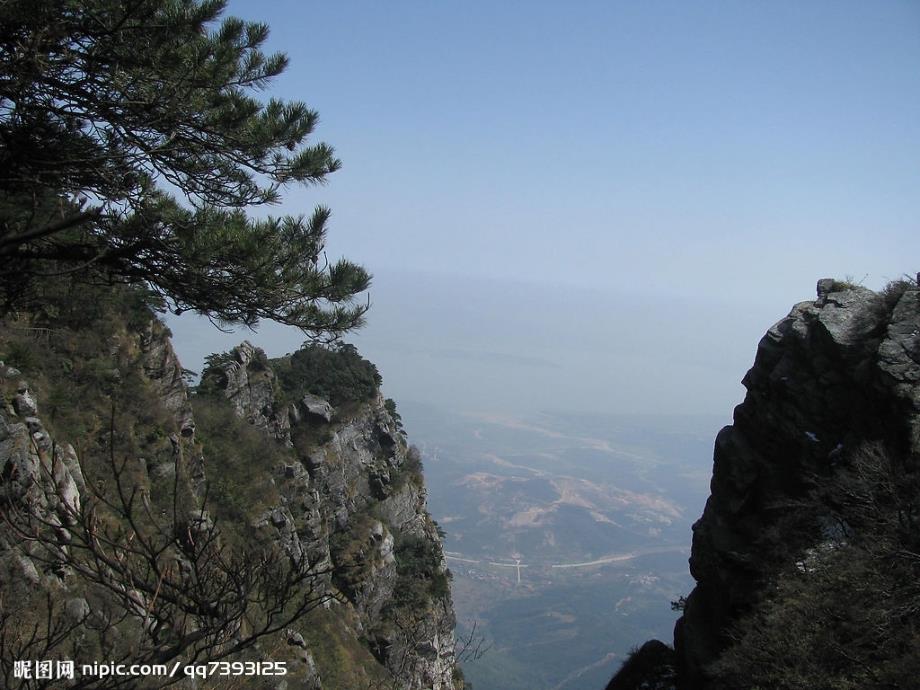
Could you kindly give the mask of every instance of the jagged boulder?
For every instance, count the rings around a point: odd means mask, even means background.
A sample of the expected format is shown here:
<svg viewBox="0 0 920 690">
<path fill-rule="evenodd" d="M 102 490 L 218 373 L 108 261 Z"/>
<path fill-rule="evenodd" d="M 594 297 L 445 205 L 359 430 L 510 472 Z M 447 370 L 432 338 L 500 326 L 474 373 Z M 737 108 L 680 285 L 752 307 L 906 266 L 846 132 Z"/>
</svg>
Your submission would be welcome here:
<svg viewBox="0 0 920 690">
<path fill-rule="evenodd" d="M 655 640 L 645 644 L 626 663 L 607 688 L 680 688 L 684 690 L 725 690 L 728 686 L 715 676 L 734 627 L 768 591 L 775 592 L 777 570 L 782 559 L 797 558 L 795 572 L 807 571 L 830 548 L 829 533 L 839 533 L 840 525 L 823 522 L 822 488 L 846 482 L 848 458 L 863 457 L 879 465 L 879 455 L 865 455 L 867 448 L 881 448 L 890 456 L 906 458 L 906 467 L 920 467 L 920 274 L 917 281 L 897 281 L 880 293 L 826 278 L 817 282 L 817 299 L 795 305 L 788 316 L 770 328 L 759 344 L 755 362 L 742 381 L 747 391 L 744 402 L 734 410 L 734 423 L 720 430 L 715 442 L 711 494 L 700 519 L 694 524 L 690 571 L 697 582 L 674 629 L 674 650 Z M 750 674 L 751 657 L 734 657 L 733 673 Z"/>
<path fill-rule="evenodd" d="M 8 403 L 0 407 L 0 490 L 5 499 L 29 509 L 54 511 L 57 521 L 69 521 L 73 513 L 80 509 L 81 492 L 85 490 L 85 483 L 79 461 L 72 444 L 56 444 L 37 415 L 38 403 L 27 383 L 21 380 L 15 386 L 16 393 Z M 7 367 L 1 373 L 9 375 L 11 368 Z"/>
<path fill-rule="evenodd" d="M 318 396 L 310 394 L 306 394 L 301 399 L 298 406 L 305 414 L 313 417 L 326 423 L 330 423 L 335 415 L 335 411 L 329 402 Z"/>
<path fill-rule="evenodd" d="M 23 381 L 18 385 L 17 393 L 12 402 L 13 408 L 16 414 L 21 417 L 32 417 L 38 415 L 38 406 L 27 384 Z"/>
</svg>

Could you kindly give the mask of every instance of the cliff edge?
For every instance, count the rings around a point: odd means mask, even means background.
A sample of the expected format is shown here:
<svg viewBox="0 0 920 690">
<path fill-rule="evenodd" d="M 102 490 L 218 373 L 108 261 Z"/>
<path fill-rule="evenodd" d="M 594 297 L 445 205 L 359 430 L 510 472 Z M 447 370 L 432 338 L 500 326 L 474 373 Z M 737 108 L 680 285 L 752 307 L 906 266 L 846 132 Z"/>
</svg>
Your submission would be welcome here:
<svg viewBox="0 0 920 690">
<path fill-rule="evenodd" d="M 880 293 L 826 278 L 818 282 L 817 300 L 799 303 L 760 340 L 754 365 L 743 379 L 747 397 L 735 410 L 733 424 L 721 430 L 715 442 L 711 495 L 699 520 L 694 524 L 690 570 L 696 582 L 674 631 L 674 653 L 650 664 L 644 680 L 648 687 L 708 688 L 893 687 L 916 669 L 916 637 L 908 620 L 918 560 L 908 555 L 920 536 L 916 507 L 920 502 L 917 472 L 920 459 L 920 291 L 915 280 L 897 280 Z M 612 680 L 610 688 L 640 687 L 621 678 Z M 677 677 L 669 675 L 668 662 L 676 667 Z"/>
<path fill-rule="evenodd" d="M 199 386 L 190 389 L 165 327 L 152 312 L 155 297 L 137 290 L 50 285 L 41 311 L 12 315 L 0 324 L 0 685 L 7 688 L 224 687 L 393 690 L 458 690 L 464 685 L 454 657 L 454 616 L 439 529 L 428 513 L 420 456 L 409 444 L 394 403 L 381 396 L 379 373 L 351 347 L 311 347 L 273 361 L 248 342 L 210 359 Z"/>
</svg>

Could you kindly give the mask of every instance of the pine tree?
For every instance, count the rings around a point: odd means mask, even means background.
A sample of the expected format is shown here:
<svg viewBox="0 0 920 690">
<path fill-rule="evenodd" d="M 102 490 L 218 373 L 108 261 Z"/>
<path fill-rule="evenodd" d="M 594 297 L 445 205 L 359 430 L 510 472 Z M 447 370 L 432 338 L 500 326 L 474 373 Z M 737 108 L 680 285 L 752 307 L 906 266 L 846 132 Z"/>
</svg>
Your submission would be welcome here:
<svg viewBox="0 0 920 690">
<path fill-rule="evenodd" d="M 322 183 L 341 163 L 325 143 L 307 144 L 319 117 L 303 103 L 260 98 L 260 92 L 288 66 L 286 56 L 261 52 L 269 28 L 232 17 L 221 20 L 224 0 L 8 0 L 0 4 L 0 297 L 7 311 L 28 300 L 45 275 L 65 273 L 86 280 L 147 284 L 176 311 L 194 309 L 220 321 L 253 325 L 263 318 L 296 326 L 313 335 L 335 335 L 359 325 L 367 306 L 354 300 L 371 280 L 363 268 L 345 260 L 327 263 L 323 251 L 330 210 L 319 206 L 310 216 L 252 218 L 252 208 L 276 203 L 288 185 Z"/>
</svg>

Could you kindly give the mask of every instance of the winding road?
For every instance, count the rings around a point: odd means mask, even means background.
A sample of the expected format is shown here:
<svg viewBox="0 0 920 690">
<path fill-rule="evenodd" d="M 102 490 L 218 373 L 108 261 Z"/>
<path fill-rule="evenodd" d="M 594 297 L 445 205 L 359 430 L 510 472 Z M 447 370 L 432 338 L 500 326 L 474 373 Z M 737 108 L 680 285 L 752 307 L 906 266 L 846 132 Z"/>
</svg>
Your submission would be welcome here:
<svg viewBox="0 0 920 690">
<path fill-rule="evenodd" d="M 689 548 L 685 545 L 672 545 L 668 546 L 646 547 L 627 552 L 609 555 L 595 560 L 571 563 L 541 564 L 537 563 L 525 564 L 519 559 L 514 558 L 504 563 L 468 558 L 457 552 L 445 552 L 445 558 L 451 561 L 500 567 L 516 568 L 517 574 L 517 582 L 521 583 L 521 568 L 532 567 L 545 567 L 563 569 L 590 567 L 629 561 L 644 556 L 662 553 L 679 552 L 689 552 Z"/>
</svg>

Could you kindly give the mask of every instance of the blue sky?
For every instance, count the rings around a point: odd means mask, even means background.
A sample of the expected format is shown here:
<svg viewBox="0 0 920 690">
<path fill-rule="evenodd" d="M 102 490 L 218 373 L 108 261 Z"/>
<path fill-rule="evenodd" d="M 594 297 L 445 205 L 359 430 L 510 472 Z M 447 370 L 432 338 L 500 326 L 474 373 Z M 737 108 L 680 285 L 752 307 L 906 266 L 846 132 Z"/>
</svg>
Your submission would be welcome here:
<svg viewBox="0 0 920 690">
<path fill-rule="evenodd" d="M 523 347 L 516 337 L 481 345 L 481 333 L 505 319 L 509 310 L 541 312 L 533 300 L 559 301 L 543 310 L 548 326 L 574 301 L 584 308 L 584 322 L 566 324 L 576 348 L 582 331 L 610 334 L 607 353 L 624 347 L 614 328 L 594 328 L 593 320 L 623 321 L 613 304 L 646 304 L 648 311 L 678 304 L 684 321 L 698 312 L 702 332 L 717 318 L 738 324 L 693 347 L 722 352 L 723 368 L 696 377 L 715 388 L 700 393 L 706 410 L 729 410 L 741 394 L 738 385 L 760 335 L 795 302 L 812 297 L 816 278 L 849 275 L 873 287 L 920 266 L 920 2 L 874 2 L 252 2 L 240 0 L 229 4 L 229 13 L 269 23 L 271 48 L 288 52 L 292 66 L 269 90 L 273 95 L 304 100 L 322 115 L 316 138 L 334 145 L 345 166 L 324 187 L 290 190 L 278 212 L 306 212 L 319 202 L 334 209 L 328 252 L 358 260 L 378 276 L 372 299 L 383 304 L 358 340 L 370 357 L 387 360 L 381 367 L 389 386 L 400 388 L 389 369 L 412 372 L 412 364 L 398 352 L 429 347 L 464 300 L 464 289 L 503 306 L 492 322 L 469 315 L 470 330 L 451 329 L 454 347 L 508 354 Z M 401 345 L 392 333 L 394 319 L 408 319 L 420 293 L 443 294 L 442 306 Z M 654 341 L 680 349 L 680 334 L 668 331 L 668 319 L 633 313 L 620 328 L 658 328 Z M 641 397 L 654 400 L 682 370 L 663 347 L 655 383 Z M 628 369 L 614 364 L 610 389 Z M 530 339 L 543 359 L 554 355 Z"/>
</svg>

